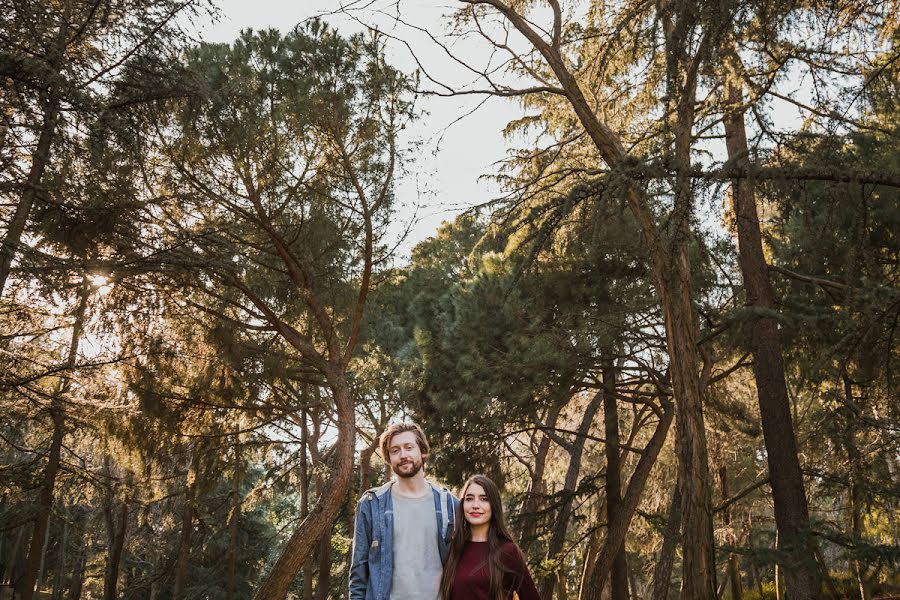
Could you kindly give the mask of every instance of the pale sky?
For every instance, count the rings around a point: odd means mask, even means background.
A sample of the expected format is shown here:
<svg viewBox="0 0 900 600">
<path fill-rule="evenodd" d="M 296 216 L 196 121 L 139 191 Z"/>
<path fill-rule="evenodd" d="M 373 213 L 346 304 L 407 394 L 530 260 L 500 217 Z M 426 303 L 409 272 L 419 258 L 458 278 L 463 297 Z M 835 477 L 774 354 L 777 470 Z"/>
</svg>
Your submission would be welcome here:
<svg viewBox="0 0 900 600">
<path fill-rule="evenodd" d="M 471 207 L 486 203 L 502 194 L 495 182 L 480 176 L 498 173 L 497 163 L 507 156 L 509 147 L 523 145 L 523 139 L 505 140 L 501 132 L 508 122 L 523 115 L 522 109 L 515 100 L 471 95 L 453 98 L 430 96 L 421 98 L 417 108 L 428 113 L 418 120 L 403 142 L 417 141 L 422 144 L 407 167 L 410 172 L 398 179 L 396 188 L 400 206 L 394 234 L 397 239 L 411 222 L 412 228 L 396 257 L 402 263 L 415 244 L 434 233 L 440 223 Z M 220 21 L 201 24 L 200 38 L 212 42 L 232 42 L 243 28 L 261 29 L 273 27 L 288 31 L 299 23 L 315 16 L 323 16 L 330 25 L 347 34 L 360 31 L 369 24 L 405 42 L 387 42 L 388 62 L 409 73 L 418 67 L 409 50 L 414 51 L 420 65 L 430 74 L 457 89 L 474 84 L 474 75 L 454 62 L 419 27 L 449 45 L 456 55 L 474 65 L 483 65 L 490 58 L 483 42 L 448 37 L 450 27 L 447 16 L 461 5 L 456 0 L 401 0 L 402 12 L 399 17 L 391 12 L 398 0 L 214 0 L 220 11 Z M 775 100 L 770 107 L 777 129 L 788 130 L 799 128 L 803 115 L 794 107 Z M 789 79 L 786 91 L 809 97 L 810 82 L 801 77 L 792 83 Z M 707 143 L 708 149 L 724 161 L 724 145 L 720 141 Z M 337 11 L 341 4 L 355 8 L 351 16 Z M 717 210 L 699 208 L 715 220 Z M 484 88 L 483 81 L 473 87 Z"/>
<path fill-rule="evenodd" d="M 497 171 L 496 162 L 504 158 L 509 144 L 500 133 L 506 124 L 521 113 L 521 109 L 512 101 L 490 97 L 482 106 L 483 96 L 452 98 L 431 96 L 420 99 L 419 109 L 429 113 L 418 120 L 410 136 L 424 143 L 413 163 L 408 165 L 409 173 L 398 180 L 397 193 L 402 206 L 397 225 L 397 235 L 415 218 L 410 235 L 400 249 L 401 260 L 417 242 L 433 234 L 442 221 L 451 219 L 465 209 L 488 201 L 500 195 L 500 190 L 492 181 L 478 178 Z M 219 23 L 206 23 L 199 33 L 203 40 L 211 42 L 232 42 L 243 28 L 261 29 L 273 27 L 286 31 L 310 17 L 333 12 L 338 6 L 338 0 L 308 0 L 296 2 L 281 0 L 215 0 L 221 12 Z M 450 62 L 443 51 L 424 35 L 373 10 L 379 6 L 391 6 L 391 1 L 365 0 L 371 8 L 358 14 L 360 18 L 407 41 L 426 70 L 454 84 L 469 83 L 472 77 Z M 452 11 L 456 2 L 404 1 L 402 21 L 426 29 L 437 38 L 444 36 L 449 28 L 443 15 Z M 388 61 L 408 73 L 417 66 L 407 49 L 398 43 L 388 45 Z M 362 25 L 346 15 L 333 14 L 325 17 L 326 21 L 341 32 L 349 33 L 362 30 Z M 350 0 L 344 0 L 344 4 L 363 4 Z"/>
</svg>

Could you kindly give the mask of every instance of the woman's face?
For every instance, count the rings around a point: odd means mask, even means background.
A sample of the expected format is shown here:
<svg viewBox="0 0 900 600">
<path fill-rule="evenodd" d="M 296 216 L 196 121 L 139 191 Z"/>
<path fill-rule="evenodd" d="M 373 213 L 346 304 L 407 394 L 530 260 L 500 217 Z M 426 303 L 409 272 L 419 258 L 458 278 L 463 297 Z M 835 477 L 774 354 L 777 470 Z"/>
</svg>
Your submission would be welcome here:
<svg viewBox="0 0 900 600">
<path fill-rule="evenodd" d="M 484 525 L 490 522 L 492 515 L 490 503 L 487 494 L 481 485 L 473 482 L 467 487 L 466 492 L 463 498 L 463 510 L 466 521 L 472 526 L 477 526 Z"/>
</svg>

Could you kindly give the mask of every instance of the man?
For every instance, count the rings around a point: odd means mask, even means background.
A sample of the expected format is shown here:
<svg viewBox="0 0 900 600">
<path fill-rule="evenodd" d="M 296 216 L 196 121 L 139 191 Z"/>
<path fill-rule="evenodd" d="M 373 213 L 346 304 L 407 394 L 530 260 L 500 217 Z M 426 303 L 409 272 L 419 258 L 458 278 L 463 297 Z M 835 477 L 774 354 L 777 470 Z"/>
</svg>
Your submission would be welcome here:
<svg viewBox="0 0 900 600">
<path fill-rule="evenodd" d="M 380 437 L 382 456 L 396 477 L 383 486 L 365 491 L 357 507 L 349 582 L 350 600 L 437 600 L 441 573 L 448 551 L 458 499 L 445 489 L 426 480 L 423 466 L 431 449 L 422 429 L 414 423 L 405 422 L 390 425 Z"/>
</svg>

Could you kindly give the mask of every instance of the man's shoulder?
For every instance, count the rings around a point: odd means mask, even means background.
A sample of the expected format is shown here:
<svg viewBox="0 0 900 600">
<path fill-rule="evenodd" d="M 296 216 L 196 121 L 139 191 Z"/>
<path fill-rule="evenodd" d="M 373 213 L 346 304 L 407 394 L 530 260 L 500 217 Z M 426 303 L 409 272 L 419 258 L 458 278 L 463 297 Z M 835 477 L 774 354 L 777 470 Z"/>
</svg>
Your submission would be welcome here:
<svg viewBox="0 0 900 600">
<path fill-rule="evenodd" d="M 393 479 L 379 486 L 374 487 L 367 490 L 363 493 L 360 499 L 360 503 L 377 499 L 382 497 L 389 492 L 393 484 Z"/>
<path fill-rule="evenodd" d="M 447 488 L 436 483 L 430 480 L 426 480 L 431 487 L 433 491 L 441 495 L 447 495 L 454 500 L 458 500 L 456 496 Z"/>
</svg>

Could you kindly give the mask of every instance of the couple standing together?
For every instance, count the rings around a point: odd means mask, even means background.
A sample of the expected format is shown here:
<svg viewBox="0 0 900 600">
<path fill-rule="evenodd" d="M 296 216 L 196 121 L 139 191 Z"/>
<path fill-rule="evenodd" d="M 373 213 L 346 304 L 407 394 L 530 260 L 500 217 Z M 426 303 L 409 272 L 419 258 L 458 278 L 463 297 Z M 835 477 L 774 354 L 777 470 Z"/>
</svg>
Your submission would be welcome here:
<svg viewBox="0 0 900 600">
<path fill-rule="evenodd" d="M 539 600 L 539 596 L 521 553 L 512 538 L 504 521 L 499 491 L 496 485 L 484 475 L 471 476 L 461 488 L 460 499 L 425 479 L 424 464 L 430 450 L 426 437 L 418 425 L 409 422 L 390 425 L 380 437 L 382 456 L 397 477 L 384 485 L 364 492 L 357 508 L 349 582 L 351 600 L 510 600 L 515 592 L 521 600 Z"/>
</svg>

